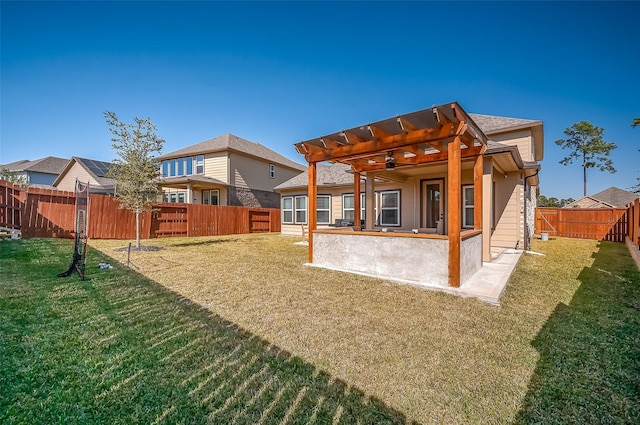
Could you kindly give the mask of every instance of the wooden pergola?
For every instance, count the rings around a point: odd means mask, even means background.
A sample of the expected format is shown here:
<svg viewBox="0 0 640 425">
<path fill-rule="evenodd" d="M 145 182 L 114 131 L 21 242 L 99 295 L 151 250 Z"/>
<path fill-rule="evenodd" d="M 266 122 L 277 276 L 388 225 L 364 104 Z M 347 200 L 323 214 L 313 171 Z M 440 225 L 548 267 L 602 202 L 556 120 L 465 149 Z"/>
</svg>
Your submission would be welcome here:
<svg viewBox="0 0 640 425">
<path fill-rule="evenodd" d="M 461 158 L 474 158 L 474 230 L 482 230 L 482 196 L 483 156 L 488 139 L 457 102 L 446 104 L 364 125 L 325 136 L 297 143 L 295 148 L 308 161 L 309 263 L 313 263 L 313 232 L 316 228 L 317 187 L 316 164 L 325 161 L 350 165 L 354 173 L 353 194 L 359 194 L 361 190 L 361 176 L 367 176 L 367 186 L 372 188 L 375 175 L 383 170 L 388 175 L 402 168 L 446 161 L 448 183 L 447 214 L 449 249 L 449 286 L 460 287 L 461 196 Z M 366 202 L 367 226 L 373 223 L 374 198 L 367 192 Z M 354 196 L 354 211 L 360 211 L 360 196 Z M 355 220 L 355 230 L 362 230 L 360 220 Z"/>
</svg>

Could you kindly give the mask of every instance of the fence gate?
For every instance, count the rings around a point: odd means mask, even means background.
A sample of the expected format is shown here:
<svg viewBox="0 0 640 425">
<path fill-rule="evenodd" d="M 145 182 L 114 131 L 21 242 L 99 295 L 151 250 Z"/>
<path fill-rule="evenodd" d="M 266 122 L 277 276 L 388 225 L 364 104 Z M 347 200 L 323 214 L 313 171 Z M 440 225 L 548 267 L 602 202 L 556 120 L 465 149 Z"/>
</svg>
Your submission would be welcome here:
<svg viewBox="0 0 640 425">
<path fill-rule="evenodd" d="M 547 233 L 551 236 L 558 236 L 558 209 L 542 209 L 538 208 L 536 211 L 536 225 L 537 233 Z"/>
</svg>

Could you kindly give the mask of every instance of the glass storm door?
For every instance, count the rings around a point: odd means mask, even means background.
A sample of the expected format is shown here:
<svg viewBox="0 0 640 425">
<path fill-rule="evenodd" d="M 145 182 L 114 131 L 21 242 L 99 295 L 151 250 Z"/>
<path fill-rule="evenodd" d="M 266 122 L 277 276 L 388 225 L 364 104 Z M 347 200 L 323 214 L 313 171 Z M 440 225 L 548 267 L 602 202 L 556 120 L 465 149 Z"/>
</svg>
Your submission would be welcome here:
<svg viewBox="0 0 640 425">
<path fill-rule="evenodd" d="M 423 226 L 430 229 L 437 230 L 438 221 L 444 220 L 443 197 L 443 182 L 440 180 L 435 180 L 431 181 L 424 181 L 422 189 L 423 193 L 423 219 L 422 217 Z"/>
</svg>

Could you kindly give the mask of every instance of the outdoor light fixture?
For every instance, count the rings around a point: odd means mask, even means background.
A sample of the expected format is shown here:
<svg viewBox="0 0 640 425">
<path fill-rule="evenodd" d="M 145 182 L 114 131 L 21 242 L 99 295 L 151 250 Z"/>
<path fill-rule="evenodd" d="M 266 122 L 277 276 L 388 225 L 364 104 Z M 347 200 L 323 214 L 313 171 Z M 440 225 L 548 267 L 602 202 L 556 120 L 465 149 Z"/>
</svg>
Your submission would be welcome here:
<svg viewBox="0 0 640 425">
<path fill-rule="evenodd" d="M 389 150 L 388 155 L 385 159 L 385 168 L 388 169 L 394 169 L 395 167 L 395 160 L 393 157 L 393 151 L 390 151 Z"/>
</svg>

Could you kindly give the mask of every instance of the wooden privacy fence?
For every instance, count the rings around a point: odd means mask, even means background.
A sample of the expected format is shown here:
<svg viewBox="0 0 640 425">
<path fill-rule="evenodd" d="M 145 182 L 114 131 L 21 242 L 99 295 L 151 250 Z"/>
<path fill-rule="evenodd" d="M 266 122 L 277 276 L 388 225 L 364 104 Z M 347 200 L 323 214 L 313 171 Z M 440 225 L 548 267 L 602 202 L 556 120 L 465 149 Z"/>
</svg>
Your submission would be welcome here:
<svg viewBox="0 0 640 425">
<path fill-rule="evenodd" d="M 140 236 L 144 239 L 171 236 L 208 236 L 264 232 L 277 232 L 281 230 L 279 209 L 255 208 L 228 206 L 215 206 L 192 204 L 159 203 L 154 205 L 152 212 L 145 212 L 140 215 Z M 23 237 L 73 237 L 75 222 L 75 193 L 48 189 L 28 188 L 24 189 L 0 179 L 0 227 L 21 230 Z M 116 198 L 103 195 L 91 194 L 89 204 L 88 238 L 97 239 L 135 239 L 135 214 L 129 210 L 121 209 Z"/>
<path fill-rule="evenodd" d="M 547 233 L 551 236 L 603 240 L 619 242 L 624 242 L 626 235 L 637 244 L 638 228 L 640 224 L 638 201 L 624 209 L 608 208 L 591 209 L 557 208 L 536 208 L 536 234 Z"/>
</svg>

